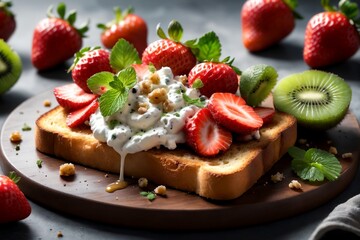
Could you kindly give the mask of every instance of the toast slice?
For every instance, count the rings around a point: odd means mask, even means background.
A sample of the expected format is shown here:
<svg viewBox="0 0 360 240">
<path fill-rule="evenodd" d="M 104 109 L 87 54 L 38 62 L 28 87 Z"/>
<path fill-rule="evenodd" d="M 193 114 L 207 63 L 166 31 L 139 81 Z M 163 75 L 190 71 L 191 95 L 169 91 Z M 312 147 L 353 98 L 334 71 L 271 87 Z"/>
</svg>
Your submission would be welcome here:
<svg viewBox="0 0 360 240">
<path fill-rule="evenodd" d="M 174 150 L 168 150 L 164 148 L 154 149 L 127 155 L 125 163 L 125 176 L 131 176 L 136 178 L 145 177 L 150 181 L 180 190 L 190 192 L 194 192 L 203 197 L 218 200 L 230 200 L 238 197 L 246 191 L 287 152 L 288 148 L 296 143 L 297 131 L 296 119 L 292 116 L 284 113 L 276 112 L 272 122 L 260 128 L 260 139 L 247 142 L 239 142 L 233 143 L 230 149 L 224 153 L 214 158 L 206 158 L 197 155 L 185 146 L 181 146 Z M 38 151 L 75 163 L 107 172 L 119 173 L 120 167 L 120 155 L 105 143 L 100 142 L 94 138 L 90 129 L 85 126 L 74 129 L 67 127 L 65 121 L 67 114 L 63 108 L 58 106 L 38 118 L 36 122 L 35 143 Z"/>
</svg>

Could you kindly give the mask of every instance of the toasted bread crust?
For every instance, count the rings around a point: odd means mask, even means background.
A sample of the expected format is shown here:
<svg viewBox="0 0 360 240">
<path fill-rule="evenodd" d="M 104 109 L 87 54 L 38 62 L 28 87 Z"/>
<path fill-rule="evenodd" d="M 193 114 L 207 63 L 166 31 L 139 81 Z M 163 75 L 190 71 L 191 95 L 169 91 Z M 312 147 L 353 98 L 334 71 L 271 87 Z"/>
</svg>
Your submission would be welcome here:
<svg viewBox="0 0 360 240">
<path fill-rule="evenodd" d="M 237 198 L 247 190 L 286 153 L 287 149 L 295 143 L 297 135 L 296 119 L 288 114 L 276 112 L 273 122 L 265 126 L 260 130 L 261 134 L 260 140 L 254 140 L 244 143 L 233 143 L 229 150 L 213 158 L 206 158 L 198 156 L 185 146 L 181 146 L 174 150 L 168 150 L 164 148 L 150 150 L 127 155 L 125 165 L 125 175 L 138 178 L 145 177 L 154 182 L 185 191 L 194 192 L 203 197 L 219 200 L 225 200 Z M 75 163 L 107 172 L 119 173 L 120 165 L 120 155 L 105 143 L 100 142 L 93 137 L 90 129 L 86 127 L 71 129 L 66 126 L 65 121 L 67 114 L 63 108 L 58 106 L 38 118 L 36 122 L 35 137 L 35 144 L 38 151 Z"/>
</svg>

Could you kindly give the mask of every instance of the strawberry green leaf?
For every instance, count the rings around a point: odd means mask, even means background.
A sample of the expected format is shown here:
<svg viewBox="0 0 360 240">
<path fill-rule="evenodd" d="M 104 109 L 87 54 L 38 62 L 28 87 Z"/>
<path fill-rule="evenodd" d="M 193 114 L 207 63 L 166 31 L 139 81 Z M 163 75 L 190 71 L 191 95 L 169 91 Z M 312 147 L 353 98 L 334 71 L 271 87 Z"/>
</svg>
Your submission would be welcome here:
<svg viewBox="0 0 360 240">
<path fill-rule="evenodd" d="M 10 171 L 12 172 L 9 172 L 9 176 L 8 177 L 16 184 L 20 181 L 21 177 L 17 176 L 15 172 L 14 171 Z"/>
<path fill-rule="evenodd" d="M 341 12 L 347 16 L 347 18 L 354 20 L 355 20 L 357 16 L 359 13 L 358 5 L 357 3 L 346 0 L 344 0 L 339 2 L 339 8 L 340 12 Z"/>
<path fill-rule="evenodd" d="M 192 49 L 192 51 L 196 57 L 199 62 L 209 61 L 214 62 L 219 62 L 219 61 L 221 54 L 221 44 L 219 39 L 215 32 L 210 32 L 208 33 L 207 33 L 197 40 L 193 40 L 189 41 L 186 42 L 186 45 Z"/>
<path fill-rule="evenodd" d="M 181 25 L 178 21 L 174 20 L 173 20 L 169 23 L 168 30 L 168 34 L 170 39 L 176 42 L 180 42 L 181 39 L 183 34 L 183 29 Z"/>
<path fill-rule="evenodd" d="M 326 178 L 330 181 L 334 181 L 340 176 L 341 170 L 341 165 L 337 158 L 332 154 L 328 152 L 319 149 L 311 148 L 304 153 L 304 150 L 299 149 L 295 147 L 289 148 L 289 154 L 295 158 L 291 161 L 291 166 L 298 176 L 304 180 L 308 180 L 312 182 L 317 181 L 322 181 Z"/>
<path fill-rule="evenodd" d="M 75 21 L 76 21 L 77 15 L 76 11 L 72 10 L 69 14 L 66 20 L 68 21 L 70 25 L 74 25 Z"/>
<path fill-rule="evenodd" d="M 114 78 L 114 74 L 104 71 L 105 72 L 100 72 L 93 75 L 87 80 L 87 84 L 89 88 L 94 94 L 101 95 L 108 90 L 112 88 L 110 86 L 109 84 Z"/>
<path fill-rule="evenodd" d="M 63 3 L 59 3 L 58 7 L 57 8 L 57 12 L 61 19 L 64 19 L 65 17 L 66 9 L 66 5 Z"/>
<path fill-rule="evenodd" d="M 204 85 L 200 78 L 197 78 L 193 83 L 191 87 L 197 89 L 202 88 Z"/>
<path fill-rule="evenodd" d="M 157 24 L 156 31 L 158 36 L 162 39 L 167 39 L 167 37 L 165 33 L 161 27 L 160 24 L 161 23 Z"/>
<path fill-rule="evenodd" d="M 113 69 L 117 71 L 119 71 L 128 67 L 136 63 L 141 63 L 141 60 L 139 56 L 137 51 L 134 46 L 124 39 L 120 39 L 114 46 L 111 51 L 110 56 L 110 63 Z"/>
</svg>

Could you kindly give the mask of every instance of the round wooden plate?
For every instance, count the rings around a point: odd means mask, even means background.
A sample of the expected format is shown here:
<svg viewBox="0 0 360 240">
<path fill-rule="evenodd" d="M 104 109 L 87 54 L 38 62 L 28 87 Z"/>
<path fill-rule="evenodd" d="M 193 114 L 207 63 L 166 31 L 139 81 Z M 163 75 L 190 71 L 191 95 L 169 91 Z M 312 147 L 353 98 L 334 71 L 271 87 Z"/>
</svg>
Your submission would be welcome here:
<svg viewBox="0 0 360 240">
<path fill-rule="evenodd" d="M 27 197 L 45 206 L 65 214 L 69 214 L 105 223 L 142 228 L 183 229 L 211 229 L 228 228 L 262 223 L 292 216 L 316 207 L 331 199 L 345 189 L 352 180 L 356 173 L 358 164 L 360 132 L 358 121 L 354 115 L 349 113 L 341 124 L 330 131 L 317 133 L 309 132 L 299 129 L 298 138 L 307 139 L 310 147 L 317 147 L 327 150 L 331 146 L 335 146 L 339 152 L 338 156 L 343 168 L 340 178 L 336 181 L 313 184 L 300 180 L 290 169 L 290 157 L 286 155 L 246 193 L 237 199 L 230 201 L 210 201 L 190 193 L 169 189 L 166 197 L 157 197 L 154 201 L 150 201 L 141 195 L 135 179 L 128 179 L 132 184 L 126 189 L 109 194 L 105 190 L 106 185 L 117 180 L 118 176 L 76 165 L 76 175 L 71 178 L 60 178 L 59 173 L 59 167 L 65 161 L 42 154 L 35 149 L 33 130 L 27 131 L 22 130 L 25 123 L 34 129 L 36 119 L 50 108 L 43 106 L 44 100 L 50 100 L 53 105 L 57 104 L 51 91 L 49 91 L 29 99 L 16 108 L 8 117 L 2 128 L 1 135 L 1 157 L 0 162 L 4 172 L 15 171 L 21 178 L 20 187 Z M 22 135 L 23 141 L 18 145 L 10 142 L 9 137 L 13 131 L 19 131 Z M 294 179 L 299 180 L 303 186 L 301 191 L 291 190 L 288 186 L 289 182 Z M 281 171 L 285 176 L 285 180 L 276 184 L 271 181 L 271 175 Z M 352 152 L 352 158 L 342 159 L 341 154 L 347 152 Z M 37 162 L 40 158 L 43 162 L 42 167 L 38 167 Z"/>
</svg>

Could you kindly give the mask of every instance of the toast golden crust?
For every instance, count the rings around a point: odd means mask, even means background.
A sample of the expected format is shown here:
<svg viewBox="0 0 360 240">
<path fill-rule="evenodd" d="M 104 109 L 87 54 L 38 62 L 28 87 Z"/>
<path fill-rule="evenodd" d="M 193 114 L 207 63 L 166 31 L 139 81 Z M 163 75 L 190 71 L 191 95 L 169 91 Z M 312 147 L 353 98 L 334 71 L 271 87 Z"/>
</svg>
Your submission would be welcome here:
<svg viewBox="0 0 360 240">
<path fill-rule="evenodd" d="M 225 200 L 237 198 L 247 190 L 286 153 L 287 149 L 295 143 L 297 135 L 296 119 L 288 114 L 277 112 L 274 116 L 273 122 L 260 129 L 261 139 L 243 143 L 233 143 L 229 150 L 214 158 L 205 158 L 196 155 L 183 145 L 174 150 L 168 150 L 164 148 L 150 150 L 127 155 L 125 165 L 125 175 L 138 178 L 145 177 L 154 182 L 185 191 L 194 192 L 203 197 L 219 200 Z M 90 129 L 86 127 L 71 129 L 66 126 L 65 121 L 67 114 L 63 108 L 58 106 L 38 118 L 36 122 L 35 137 L 35 144 L 38 151 L 89 167 L 108 172 L 119 173 L 120 167 L 120 155 L 105 143 L 100 142 L 93 137 Z"/>
</svg>

